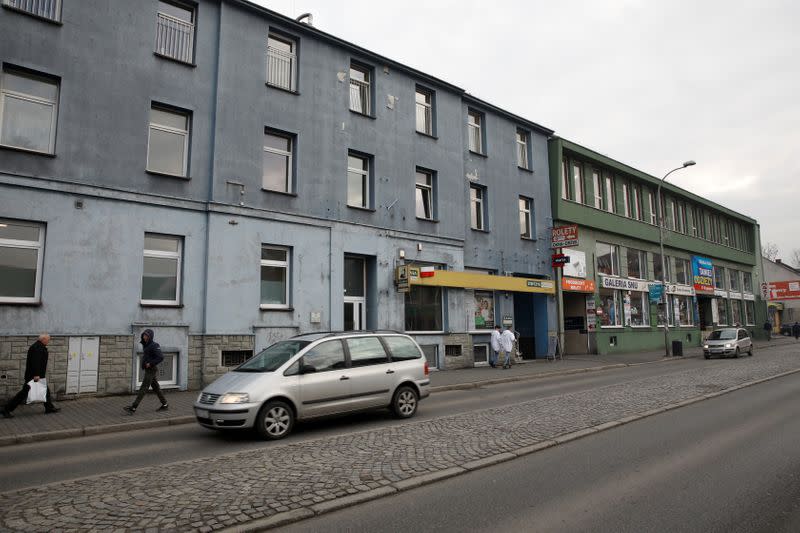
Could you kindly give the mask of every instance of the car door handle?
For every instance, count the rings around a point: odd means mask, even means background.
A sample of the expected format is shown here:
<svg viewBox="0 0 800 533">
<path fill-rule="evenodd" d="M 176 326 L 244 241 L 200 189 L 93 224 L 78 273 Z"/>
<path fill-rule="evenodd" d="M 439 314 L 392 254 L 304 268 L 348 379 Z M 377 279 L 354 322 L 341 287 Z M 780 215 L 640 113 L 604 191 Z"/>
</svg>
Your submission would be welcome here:
<svg viewBox="0 0 800 533">
<path fill-rule="evenodd" d="M 394 370 L 390 369 L 389 368 L 386 372 L 386 374 L 393 374 L 394 372 Z"/>
<path fill-rule="evenodd" d="M 351 379 L 347 376 L 342 376 L 341 375 L 340 380 L 345 381 L 343 380 L 347 380 Z"/>
</svg>

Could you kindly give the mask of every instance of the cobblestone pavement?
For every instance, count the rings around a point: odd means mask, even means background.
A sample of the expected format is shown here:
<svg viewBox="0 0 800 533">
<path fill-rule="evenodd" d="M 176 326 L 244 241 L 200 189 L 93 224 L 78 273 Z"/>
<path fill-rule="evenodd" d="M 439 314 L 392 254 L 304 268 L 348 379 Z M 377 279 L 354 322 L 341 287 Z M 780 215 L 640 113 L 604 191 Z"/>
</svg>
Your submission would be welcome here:
<svg viewBox="0 0 800 533">
<path fill-rule="evenodd" d="M 424 421 L 400 423 L 390 427 L 290 444 L 267 444 L 263 449 L 91 477 L 0 494 L 0 529 L 7 531 L 61 531 L 114 530 L 137 531 L 211 531 L 239 525 L 289 511 L 310 514 L 342 497 L 355 497 L 383 489 L 387 494 L 413 482 L 413 477 L 463 471 L 464 466 L 479 460 L 490 461 L 505 452 L 512 452 L 574 432 L 789 371 L 800 371 L 800 358 L 795 350 L 772 350 L 750 358 L 707 361 L 706 366 L 583 392 Z"/>
</svg>

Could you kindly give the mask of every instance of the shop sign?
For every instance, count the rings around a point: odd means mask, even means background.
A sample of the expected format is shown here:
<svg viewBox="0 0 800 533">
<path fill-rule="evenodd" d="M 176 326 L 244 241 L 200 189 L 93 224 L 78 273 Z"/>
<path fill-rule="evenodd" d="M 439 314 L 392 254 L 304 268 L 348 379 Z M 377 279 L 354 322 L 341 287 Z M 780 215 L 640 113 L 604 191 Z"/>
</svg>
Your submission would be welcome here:
<svg viewBox="0 0 800 533">
<path fill-rule="evenodd" d="M 601 277 L 601 285 L 603 288 L 628 290 L 632 291 L 645 292 L 649 292 L 649 283 L 645 281 L 634 280 L 614 277 Z"/>
<path fill-rule="evenodd" d="M 570 258 L 564 254 L 553 254 L 551 258 L 551 264 L 553 268 L 562 268 L 566 264 L 570 263 Z"/>
<path fill-rule="evenodd" d="M 761 295 L 762 299 L 766 300 L 770 298 L 769 297 L 770 293 L 768 284 L 764 282 L 763 284 L 762 282 L 760 286 L 761 290 Z"/>
<path fill-rule="evenodd" d="M 769 300 L 793 300 L 800 299 L 800 280 L 794 280 L 790 281 L 776 281 L 767 283 L 768 297 Z"/>
<path fill-rule="evenodd" d="M 695 292 L 701 294 L 714 294 L 714 280 L 713 265 L 711 259 L 699 256 L 692 256 L 691 260 L 693 280 L 693 284 Z"/>
<path fill-rule="evenodd" d="M 737 300 L 741 300 L 742 298 L 742 293 L 736 292 L 730 292 L 729 295 L 731 299 Z"/>
<path fill-rule="evenodd" d="M 596 309 L 596 302 L 594 298 L 592 297 L 593 298 L 588 298 L 586 301 L 586 306 L 587 312 L 589 312 L 594 313 Z"/>
<path fill-rule="evenodd" d="M 569 262 L 563 268 L 563 275 L 578 278 L 586 278 L 586 254 L 582 251 L 574 249 L 566 249 L 562 252 L 569 257 Z"/>
<path fill-rule="evenodd" d="M 591 296 L 586 298 L 586 323 L 588 332 L 592 332 L 596 331 L 597 316 L 596 312 L 597 310 L 596 306 L 596 302 L 593 296 Z"/>
<path fill-rule="evenodd" d="M 715 289 L 714 294 L 715 296 L 723 298 L 727 298 L 730 296 L 729 295 L 728 291 L 719 289 Z"/>
<path fill-rule="evenodd" d="M 513 323 L 513 319 L 511 315 L 503 315 L 502 320 L 503 327 L 504 326 L 511 326 Z"/>
<path fill-rule="evenodd" d="M 406 264 L 401 266 L 397 267 L 395 275 L 395 283 L 397 292 L 404 293 L 410 291 L 409 276 L 409 268 Z"/>
<path fill-rule="evenodd" d="M 551 248 L 558 248 L 578 246 L 579 242 L 578 237 L 578 224 L 570 224 L 572 225 L 561 226 L 552 228 L 551 237 Z"/>
<path fill-rule="evenodd" d="M 753 301 L 755 300 L 755 295 L 753 294 L 745 293 L 744 292 L 743 297 L 744 300 Z"/>
<path fill-rule="evenodd" d="M 694 296 L 694 288 L 690 286 L 673 284 L 667 284 L 667 293 L 676 295 L 685 296 Z"/>
<path fill-rule="evenodd" d="M 661 284 L 651 284 L 649 287 L 649 301 L 652 303 L 657 303 L 663 300 L 663 292 L 664 286 Z"/>
<path fill-rule="evenodd" d="M 596 287 L 595 282 L 592 280 L 579 279 L 566 277 L 562 277 L 562 288 L 564 291 L 575 292 L 582 292 L 593 293 Z"/>
</svg>

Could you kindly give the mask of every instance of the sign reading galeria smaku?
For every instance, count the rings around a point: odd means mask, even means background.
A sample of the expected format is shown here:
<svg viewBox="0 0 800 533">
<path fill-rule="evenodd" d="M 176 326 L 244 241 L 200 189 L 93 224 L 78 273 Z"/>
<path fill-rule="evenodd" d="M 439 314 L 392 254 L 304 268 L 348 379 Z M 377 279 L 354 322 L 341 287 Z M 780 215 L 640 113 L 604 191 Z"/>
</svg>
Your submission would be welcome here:
<svg viewBox="0 0 800 533">
<path fill-rule="evenodd" d="M 693 286 L 696 293 L 703 294 L 714 294 L 714 277 L 712 260 L 708 258 L 697 256 L 692 256 L 691 260 L 693 280 Z"/>
</svg>

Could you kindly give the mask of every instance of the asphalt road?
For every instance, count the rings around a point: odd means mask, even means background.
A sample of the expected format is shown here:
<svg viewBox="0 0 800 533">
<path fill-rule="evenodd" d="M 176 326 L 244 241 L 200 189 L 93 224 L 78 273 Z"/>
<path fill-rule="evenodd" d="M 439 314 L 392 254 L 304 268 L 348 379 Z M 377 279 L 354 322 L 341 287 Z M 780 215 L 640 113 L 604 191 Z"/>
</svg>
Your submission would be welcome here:
<svg viewBox="0 0 800 533">
<path fill-rule="evenodd" d="M 334 513 L 322 515 L 281 529 L 286 532 L 475 531 L 510 532 L 676 531 L 699 532 L 800 532 L 800 375 L 795 374 L 652 417 L 501 464 Z"/>
<path fill-rule="evenodd" d="M 255 439 L 250 433 L 221 434 L 204 429 L 194 424 L 188 424 L 77 438 L 0 447 L 0 491 L 14 490 L 40 484 L 141 467 L 212 456 L 220 454 L 268 447 L 272 445 Z M 642 365 L 605 371 L 518 382 L 473 389 L 435 393 L 421 403 L 417 419 L 429 419 L 486 408 L 503 406 L 536 399 L 547 401 L 559 394 L 590 390 L 649 377 L 684 371 L 689 368 L 705 366 L 709 363 L 700 359 L 687 359 L 668 363 Z M 378 411 L 331 420 L 299 424 L 294 433 L 283 442 L 299 442 L 320 437 L 389 426 L 397 422 L 386 412 Z M 734 360 L 712 362 L 712 364 L 736 364 Z M 494 371 L 487 368 L 485 372 L 502 375 L 500 370 Z"/>
</svg>

